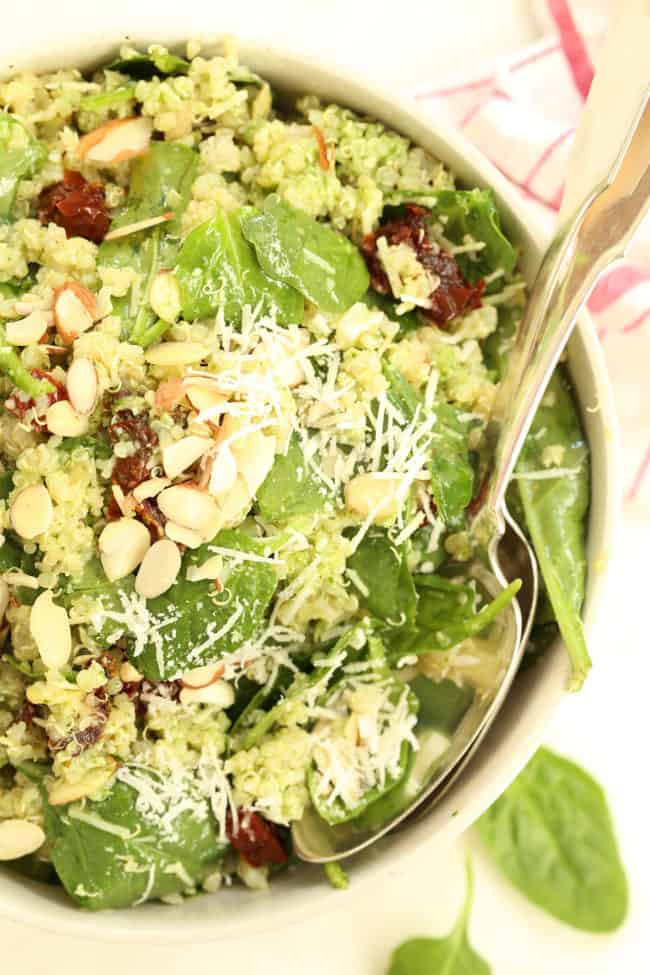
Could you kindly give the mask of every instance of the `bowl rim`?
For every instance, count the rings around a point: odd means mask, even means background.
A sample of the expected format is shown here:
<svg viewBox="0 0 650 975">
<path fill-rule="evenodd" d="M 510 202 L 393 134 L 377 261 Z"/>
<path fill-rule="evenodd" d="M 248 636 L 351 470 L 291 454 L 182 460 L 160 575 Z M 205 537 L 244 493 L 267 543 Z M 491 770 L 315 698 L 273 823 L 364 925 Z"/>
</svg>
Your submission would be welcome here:
<svg viewBox="0 0 650 975">
<path fill-rule="evenodd" d="M 544 682 L 551 686 L 544 702 L 539 702 L 527 734 L 519 739 L 506 729 L 505 739 L 510 739 L 507 759 L 502 759 L 499 774 L 492 774 L 489 786 L 483 785 L 457 816 L 452 808 L 457 787 L 441 803 L 445 812 L 437 817 L 438 829 L 435 839 L 430 836 L 432 817 L 426 817 L 390 839 L 389 848 L 370 852 L 348 894 L 329 889 L 324 882 L 301 888 L 303 896 L 267 912 L 270 895 L 245 892 L 246 899 L 264 906 L 256 916 L 241 918 L 237 910 L 197 918 L 181 905 L 173 922 L 167 906 L 146 904 L 137 911 L 104 912 L 91 915 L 51 891 L 14 874 L 0 874 L 0 916 L 55 932 L 94 940 L 145 943 L 207 942 L 260 933 L 274 927 L 296 923 L 320 910 L 343 906 L 380 874 L 407 866 L 425 843 L 446 843 L 466 829 L 512 780 L 540 744 L 549 721 L 566 695 L 564 684 L 567 668 L 560 640 L 544 657 Z M 520 240 L 526 241 L 521 254 L 529 263 L 529 271 L 539 263 L 548 233 L 513 185 L 461 133 L 442 120 L 431 117 L 414 102 L 339 65 L 320 58 L 318 64 L 295 49 L 253 39 L 240 41 L 240 59 L 274 81 L 277 76 L 305 79 L 302 91 L 313 91 L 315 87 L 341 105 L 363 106 L 365 113 L 410 136 L 416 144 L 437 143 L 436 154 L 455 171 L 466 170 L 474 185 L 490 186 L 496 194 L 499 209 Z M 595 571 L 596 560 L 611 548 L 618 514 L 617 429 L 612 394 L 601 346 L 588 314 L 582 313 L 569 347 L 569 362 L 585 424 L 590 426 L 590 450 L 592 458 L 592 504 L 595 484 L 598 494 L 598 512 L 592 511 L 588 533 L 588 581 L 585 614 L 586 633 L 592 634 L 605 591 L 607 571 Z M 0 49 L 0 77 L 26 69 L 41 71 L 63 66 L 89 68 L 106 59 L 122 42 L 140 46 L 151 42 L 151 33 L 140 31 L 127 35 L 118 30 L 106 35 L 91 31 L 77 36 L 74 45 L 58 36 L 46 54 L 27 45 L 18 56 L 13 53 L 4 71 Z M 501 715 L 458 784 L 466 787 L 476 775 L 476 763 L 489 745 L 503 721 Z M 184 42 L 183 30 L 163 30 L 156 42 L 178 50 Z M 224 35 L 193 32 L 192 37 L 202 37 L 207 54 L 219 49 Z M 581 387 L 583 383 L 597 396 L 598 416 L 588 417 Z M 574 361 L 582 361 L 582 379 L 575 374 Z"/>
</svg>

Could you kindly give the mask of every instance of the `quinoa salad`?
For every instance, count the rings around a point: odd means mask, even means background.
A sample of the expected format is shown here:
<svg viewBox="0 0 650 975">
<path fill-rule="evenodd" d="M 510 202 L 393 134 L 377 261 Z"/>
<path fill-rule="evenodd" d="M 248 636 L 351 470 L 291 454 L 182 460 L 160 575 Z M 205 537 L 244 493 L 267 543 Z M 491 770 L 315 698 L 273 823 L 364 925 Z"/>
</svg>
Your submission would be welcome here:
<svg viewBox="0 0 650 975">
<path fill-rule="evenodd" d="M 503 665 L 496 650 L 501 611 L 516 592 L 516 582 L 491 600 L 476 577 L 472 528 L 486 466 L 484 429 L 526 298 L 516 248 L 503 231 L 491 190 L 457 186 L 446 166 L 386 126 L 306 93 L 290 105 L 239 60 L 232 44 L 213 57 L 191 42 L 181 56 L 154 45 L 144 52 L 123 47 L 117 59 L 88 75 L 75 70 L 18 75 L 0 84 L 0 860 L 33 880 L 61 885 L 76 904 L 91 910 L 127 907 L 156 899 L 170 903 L 237 884 L 262 889 L 293 868 L 290 827 L 309 808 L 330 825 L 362 826 L 405 795 L 424 724 L 443 750 L 474 700 L 492 688 Z M 579 625 L 585 574 L 585 521 L 589 496 L 589 455 L 569 382 L 560 366 L 542 402 L 511 488 L 510 506 L 534 543 L 546 585 L 525 663 L 534 664 L 561 629 L 571 658 L 573 686 L 579 686 L 590 665 Z M 347 877 L 336 864 L 328 879 L 341 887 Z"/>
</svg>

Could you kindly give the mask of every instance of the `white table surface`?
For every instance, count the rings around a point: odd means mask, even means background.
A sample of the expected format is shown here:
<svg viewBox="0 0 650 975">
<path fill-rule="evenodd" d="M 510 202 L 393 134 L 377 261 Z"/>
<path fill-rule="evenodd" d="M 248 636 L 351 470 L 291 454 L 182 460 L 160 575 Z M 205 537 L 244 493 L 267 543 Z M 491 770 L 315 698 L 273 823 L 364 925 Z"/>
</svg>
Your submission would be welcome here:
<svg viewBox="0 0 650 975">
<path fill-rule="evenodd" d="M 650 685 L 650 657 L 645 625 L 648 604 L 647 555 L 650 538 L 650 512 L 640 504 L 624 511 L 617 553 L 613 561 L 608 609 L 591 646 L 596 665 L 584 691 L 564 704 L 548 733 L 547 743 L 587 766 L 608 790 L 630 879 L 632 899 L 629 921 L 621 932 L 611 936 L 590 936 L 573 931 L 532 908 L 499 878 L 470 836 L 441 855 L 425 849 L 405 872 L 386 873 L 382 887 L 362 889 L 352 911 L 347 897 L 345 909 L 274 934 L 212 945 L 162 946 L 106 945 L 59 936 L 0 919 L 0 971 L 37 975 L 64 972 L 68 975 L 154 972 L 158 975 L 228 971 L 281 975 L 384 975 L 390 951 L 404 938 L 417 934 L 441 934 L 451 927 L 463 892 L 462 847 L 472 847 L 476 873 L 476 901 L 470 929 L 475 946 L 492 963 L 494 975 L 613 975 L 646 975 L 650 970 L 650 831 L 647 825 L 647 759 L 639 741 Z M 298 0 L 247 0 L 239 4 L 220 5 L 213 0 L 64 0 L 13 0 L 7 8 L 13 27 L 45 37 L 117 24 L 127 31 L 179 23 L 179 7 L 184 12 L 183 31 L 227 31 L 303 48 L 393 85 L 407 88 L 491 65 L 498 56 L 512 52 L 538 36 L 528 0 L 390 0 Z"/>
</svg>

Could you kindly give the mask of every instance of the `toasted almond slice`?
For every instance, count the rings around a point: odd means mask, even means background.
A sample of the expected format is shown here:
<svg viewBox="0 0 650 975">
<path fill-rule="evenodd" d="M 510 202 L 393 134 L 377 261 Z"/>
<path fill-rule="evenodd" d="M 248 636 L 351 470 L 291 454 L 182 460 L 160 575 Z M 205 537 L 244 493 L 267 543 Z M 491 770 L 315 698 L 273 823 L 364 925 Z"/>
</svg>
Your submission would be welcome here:
<svg viewBox="0 0 650 975">
<path fill-rule="evenodd" d="M 64 805 L 81 800 L 98 792 L 108 784 L 113 777 L 117 769 L 117 761 L 108 755 L 105 760 L 110 763 L 108 768 L 96 768 L 88 772 L 80 781 L 75 783 L 63 782 L 55 783 L 49 792 L 48 797 L 49 804 L 53 806 Z"/>
<path fill-rule="evenodd" d="M 161 595 L 171 587 L 177 578 L 181 565 L 181 556 L 177 544 L 169 539 L 160 539 L 151 546 L 141 563 L 136 576 L 135 590 L 147 600 Z"/>
<path fill-rule="evenodd" d="M 159 493 L 172 483 L 167 477 L 159 477 L 157 478 L 152 478 L 142 482 L 133 489 L 132 494 L 134 498 L 137 502 L 141 502 L 147 499 L 156 497 Z"/>
<path fill-rule="evenodd" d="M 220 678 L 224 672 L 224 666 L 221 662 L 208 665 L 196 668 L 181 675 L 180 681 L 186 688 L 198 689 L 206 687 L 210 685 Z"/>
<path fill-rule="evenodd" d="M 398 477 L 378 477 L 370 473 L 358 475 L 350 480 L 345 486 L 344 490 L 345 502 L 347 510 L 366 518 L 374 511 L 373 522 L 381 524 L 390 523 L 397 514 L 399 507 L 399 500 L 397 494 L 402 479 Z"/>
<path fill-rule="evenodd" d="M 137 501 L 130 495 L 125 495 L 121 487 L 117 484 L 113 484 L 111 490 L 116 503 L 122 515 L 126 517 L 130 517 L 134 515 L 137 509 Z"/>
<path fill-rule="evenodd" d="M 250 493 L 251 497 L 254 497 L 258 489 L 265 479 L 273 465 L 276 447 L 276 437 L 266 435 L 260 431 L 253 431 L 245 436 L 238 439 L 233 438 L 230 445 L 235 461 L 238 473 L 242 476 Z"/>
<path fill-rule="evenodd" d="M 0 822 L 0 861 L 8 861 L 17 859 L 32 853 L 39 849 L 45 840 L 45 834 L 42 828 L 28 820 L 14 818 L 16 819 L 7 819 Z"/>
<path fill-rule="evenodd" d="M 110 121 L 81 137 L 77 149 L 77 154 L 81 159 L 101 164 L 116 164 L 143 154 L 148 149 L 152 133 L 152 122 L 149 118 L 138 116 Z"/>
<path fill-rule="evenodd" d="M 119 678 L 123 683 L 138 683 L 143 680 L 143 676 L 129 661 L 125 661 L 120 665 Z"/>
<path fill-rule="evenodd" d="M 129 575 L 143 560 L 151 545 L 149 530 L 140 522 L 135 519 L 123 517 L 115 521 L 109 522 L 102 531 L 98 540 L 100 559 L 105 572 L 110 581 L 115 581 Z"/>
<path fill-rule="evenodd" d="M 36 576 L 30 575 L 20 570 L 9 570 L 3 574 L 4 581 L 9 585 L 18 586 L 36 590 L 41 588 L 41 584 Z"/>
<path fill-rule="evenodd" d="M 228 444 L 224 443 L 217 450 L 212 461 L 208 486 L 209 492 L 219 499 L 224 497 L 234 486 L 237 476 L 237 468 L 233 454 Z"/>
<path fill-rule="evenodd" d="M 89 358 L 81 357 L 73 361 L 67 373 L 66 385 L 70 402 L 77 414 L 88 415 L 92 413 L 97 401 L 98 391 L 98 374 L 94 363 Z"/>
<path fill-rule="evenodd" d="M 183 379 L 176 377 L 169 380 L 164 381 L 157 387 L 155 398 L 155 409 L 160 412 L 169 410 L 186 397 L 186 393 Z"/>
<path fill-rule="evenodd" d="M 232 686 L 226 681 L 219 679 L 203 687 L 182 687 L 179 697 L 182 704 L 191 704 L 202 703 L 215 705 L 222 709 L 226 709 L 234 703 L 235 695 Z"/>
<path fill-rule="evenodd" d="M 153 279 L 149 294 L 149 303 L 153 311 L 163 322 L 175 322 L 181 314 L 181 292 L 177 279 L 171 271 L 162 270 Z"/>
<path fill-rule="evenodd" d="M 81 334 L 90 329 L 98 317 L 97 303 L 94 295 L 79 283 L 69 280 L 54 292 L 53 303 L 54 319 L 57 331 L 66 344 L 71 344 Z"/>
<path fill-rule="evenodd" d="M 186 577 L 189 581 L 194 582 L 207 580 L 212 581 L 218 580 L 224 572 L 223 557 L 218 554 L 209 558 L 200 565 L 189 565 L 186 571 Z"/>
<path fill-rule="evenodd" d="M 80 414 L 73 407 L 69 400 L 60 400 L 49 407 L 45 415 L 47 429 L 54 435 L 62 437 L 76 437 L 85 434 L 88 429 L 88 417 Z"/>
<path fill-rule="evenodd" d="M 26 346 L 38 343 L 45 334 L 51 323 L 51 316 L 41 310 L 35 310 L 21 320 L 7 322 L 5 326 L 6 337 L 9 344 L 16 346 Z"/>
<path fill-rule="evenodd" d="M 32 607 L 29 620 L 30 632 L 36 644 L 41 658 L 46 667 L 51 670 L 60 670 L 69 662 L 72 647 L 70 623 L 65 608 L 54 604 L 52 590 L 46 590 L 37 597 Z"/>
<path fill-rule="evenodd" d="M 213 538 L 219 527 L 219 509 L 214 499 L 207 493 L 192 485 L 184 484 L 170 487 L 161 492 L 157 499 L 160 509 L 167 518 L 183 527 L 188 528 L 196 532 L 207 540 Z"/>
<path fill-rule="evenodd" d="M 195 435 L 189 435 L 167 446 L 162 449 L 162 460 L 165 473 L 168 478 L 173 479 L 182 473 L 190 467 L 213 446 L 213 440 Z"/>
<path fill-rule="evenodd" d="M 23 489 L 15 496 L 9 511 L 10 519 L 13 529 L 23 538 L 32 539 L 44 533 L 49 529 L 53 516 L 53 508 L 49 492 L 43 484 L 33 484 Z"/>
<path fill-rule="evenodd" d="M 206 383 L 202 384 L 195 382 L 190 383 L 185 380 L 185 392 L 190 403 L 194 409 L 203 414 L 209 411 L 209 416 L 217 416 L 221 411 L 221 407 L 228 401 L 228 397 L 213 386 Z M 201 419 L 205 418 L 201 415 Z"/>
<path fill-rule="evenodd" d="M 181 544 L 190 549 L 195 549 L 201 546 L 205 540 L 201 534 L 193 530 L 184 527 L 168 519 L 165 525 L 165 532 L 167 537 L 179 544 Z"/>
<path fill-rule="evenodd" d="M 5 578 L 0 578 L 0 620 L 4 619 L 5 614 L 9 604 L 9 588 L 8 583 Z"/>
<path fill-rule="evenodd" d="M 173 218 L 175 214 L 171 211 L 157 216 L 145 219 L 121 226 L 107 233 L 103 240 L 108 241 L 122 238 L 129 235 L 151 228 L 166 222 Z"/>
<path fill-rule="evenodd" d="M 149 348 L 145 354 L 145 360 L 148 364 L 163 366 L 181 366 L 201 361 L 207 355 L 207 349 L 203 344 L 196 342 L 171 341 L 160 343 Z"/>
</svg>

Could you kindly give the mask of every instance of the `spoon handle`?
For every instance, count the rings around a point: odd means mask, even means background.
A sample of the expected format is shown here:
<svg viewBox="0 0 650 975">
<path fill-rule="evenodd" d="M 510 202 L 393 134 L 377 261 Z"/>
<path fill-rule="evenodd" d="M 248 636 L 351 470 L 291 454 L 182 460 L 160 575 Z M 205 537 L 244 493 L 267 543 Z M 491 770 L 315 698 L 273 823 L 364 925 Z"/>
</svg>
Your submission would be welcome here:
<svg viewBox="0 0 650 975">
<path fill-rule="evenodd" d="M 536 410 L 552 372 L 569 337 L 580 310 L 602 271 L 622 256 L 650 206 L 650 63 L 647 59 L 647 45 L 650 40 L 650 16 L 625 18 L 609 37 L 574 142 L 569 167 L 569 175 L 558 227 L 538 272 L 487 429 L 491 462 L 480 512 L 493 513 L 499 525 L 506 489 Z M 612 90 L 619 90 L 621 66 L 629 56 L 629 31 L 637 38 L 645 33 L 643 61 L 627 89 L 612 129 Z"/>
</svg>

